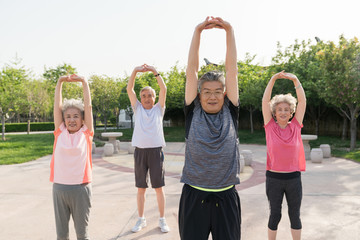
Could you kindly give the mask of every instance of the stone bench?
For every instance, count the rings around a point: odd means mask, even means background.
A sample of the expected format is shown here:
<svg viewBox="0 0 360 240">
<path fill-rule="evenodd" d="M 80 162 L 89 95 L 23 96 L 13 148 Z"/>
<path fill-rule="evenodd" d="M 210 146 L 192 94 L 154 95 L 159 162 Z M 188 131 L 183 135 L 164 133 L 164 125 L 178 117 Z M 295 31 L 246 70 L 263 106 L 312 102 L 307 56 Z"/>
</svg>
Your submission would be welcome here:
<svg viewBox="0 0 360 240">
<path fill-rule="evenodd" d="M 113 146 L 113 153 L 117 154 L 118 152 L 119 154 L 120 147 L 119 149 L 120 143 L 120 141 L 115 139 L 118 137 L 120 137 L 124 134 L 121 132 L 104 132 L 100 134 L 102 135 L 100 136 L 105 137 L 109 139 L 109 144 L 110 142 Z M 110 150 L 111 149 L 107 150 L 110 151 Z M 112 155 L 111 153 L 110 157 Z M 105 148 L 104 151 L 105 153 Z"/>
<path fill-rule="evenodd" d="M 321 149 L 322 148 L 313 148 L 311 151 L 310 155 L 311 159 L 312 162 L 315 163 L 322 163 L 323 157 L 323 153 Z"/>
<path fill-rule="evenodd" d="M 245 163 L 245 166 L 251 166 L 253 157 L 253 154 L 251 150 L 242 150 L 241 153 L 243 155 Z"/>
<path fill-rule="evenodd" d="M 330 158 L 331 156 L 331 148 L 329 144 L 322 144 L 320 145 L 320 149 L 321 149 L 323 153 L 323 157 L 326 158 Z"/>
</svg>

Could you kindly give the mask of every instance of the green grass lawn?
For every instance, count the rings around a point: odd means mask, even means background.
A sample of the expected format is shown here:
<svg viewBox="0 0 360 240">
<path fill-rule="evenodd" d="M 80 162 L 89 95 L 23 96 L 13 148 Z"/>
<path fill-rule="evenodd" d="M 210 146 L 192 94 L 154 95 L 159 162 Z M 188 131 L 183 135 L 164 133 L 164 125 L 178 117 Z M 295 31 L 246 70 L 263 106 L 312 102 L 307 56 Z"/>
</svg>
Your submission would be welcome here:
<svg viewBox="0 0 360 240">
<path fill-rule="evenodd" d="M 34 160 L 46 155 L 52 154 L 53 149 L 54 135 L 52 134 L 33 134 L 29 135 L 6 135 L 6 141 L 0 140 L 0 165 L 7 164 L 13 164 L 26 162 Z"/>
<path fill-rule="evenodd" d="M 0 140 L 0 165 L 21 163 L 31 161 L 46 155 L 52 154 L 52 151 L 54 138 L 53 134 L 37 134 L 33 135 L 6 135 L 6 142 Z M 350 141 L 346 140 L 344 141 L 337 137 L 319 136 L 318 140 L 310 141 L 311 148 L 319 147 L 322 144 L 330 144 L 333 157 L 334 156 L 350 159 L 360 162 L 360 139 L 357 143 L 358 151 L 349 152 Z M 240 144 L 255 144 L 264 145 L 266 144 L 264 131 L 262 130 L 255 131 L 252 135 L 249 130 L 239 130 Z M 184 127 L 164 127 L 164 134 L 166 142 L 183 142 L 185 138 L 185 132 Z M 114 130 L 112 129 L 108 131 L 118 131 L 123 133 L 123 137 L 118 138 L 122 141 L 131 141 L 132 133 L 132 129 L 124 129 Z M 103 139 L 101 137 L 101 131 L 96 131 L 94 140 L 97 146 L 103 146 L 107 138 Z"/>
</svg>

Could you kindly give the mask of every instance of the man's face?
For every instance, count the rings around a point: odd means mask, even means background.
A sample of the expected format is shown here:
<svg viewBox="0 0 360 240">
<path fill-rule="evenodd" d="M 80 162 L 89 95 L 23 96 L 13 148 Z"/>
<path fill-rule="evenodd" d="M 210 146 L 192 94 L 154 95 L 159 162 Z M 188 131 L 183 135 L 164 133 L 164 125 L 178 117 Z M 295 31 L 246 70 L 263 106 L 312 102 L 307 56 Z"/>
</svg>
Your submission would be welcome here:
<svg viewBox="0 0 360 240">
<path fill-rule="evenodd" d="M 156 99 L 151 90 L 143 90 L 140 94 L 141 102 L 142 106 L 146 109 L 150 109 L 154 106 L 155 102 L 155 98 Z"/>
<path fill-rule="evenodd" d="M 222 83 L 217 81 L 209 81 L 203 83 L 200 93 L 200 102 L 203 109 L 206 113 L 217 113 L 221 110 L 224 103 L 224 89 Z"/>
</svg>

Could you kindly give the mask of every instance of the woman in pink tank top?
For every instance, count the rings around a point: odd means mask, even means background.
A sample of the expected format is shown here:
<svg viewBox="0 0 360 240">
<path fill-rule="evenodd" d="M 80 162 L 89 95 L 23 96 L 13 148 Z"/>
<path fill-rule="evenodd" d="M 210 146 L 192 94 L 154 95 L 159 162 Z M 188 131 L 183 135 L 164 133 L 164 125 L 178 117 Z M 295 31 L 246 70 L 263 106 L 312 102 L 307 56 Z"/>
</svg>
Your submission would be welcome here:
<svg viewBox="0 0 360 240">
<path fill-rule="evenodd" d="M 277 228 L 281 218 L 281 207 L 284 194 L 286 197 L 289 211 L 288 211 L 291 224 L 291 232 L 293 239 L 301 239 L 301 232 L 302 226 L 300 218 L 300 209 L 302 197 L 301 171 L 305 171 L 305 156 L 301 136 L 302 123 L 306 107 L 306 100 L 305 93 L 298 78 L 293 74 L 282 71 L 272 76 L 264 92 L 262 103 L 262 109 L 267 146 L 266 192 L 270 207 L 270 213 L 268 225 L 268 239 L 276 240 Z M 290 93 L 285 95 L 284 94 L 276 95 L 271 100 L 272 89 L 277 79 L 288 79 L 293 81 L 297 97 L 297 101 Z"/>
</svg>

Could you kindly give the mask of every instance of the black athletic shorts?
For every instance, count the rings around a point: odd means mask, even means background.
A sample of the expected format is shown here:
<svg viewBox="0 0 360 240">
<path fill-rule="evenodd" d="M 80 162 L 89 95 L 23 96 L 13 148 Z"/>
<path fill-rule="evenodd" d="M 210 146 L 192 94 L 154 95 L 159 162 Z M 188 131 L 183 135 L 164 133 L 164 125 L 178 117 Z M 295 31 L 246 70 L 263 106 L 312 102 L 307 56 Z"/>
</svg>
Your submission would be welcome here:
<svg viewBox="0 0 360 240">
<path fill-rule="evenodd" d="M 233 187 L 227 190 L 219 192 L 212 192 L 202 191 L 185 184 L 183 187 L 179 208 L 179 232 L 182 240 L 207 240 L 211 231 L 213 240 L 239 240 L 241 237 L 241 212 L 240 199 L 237 190 Z"/>
</svg>

